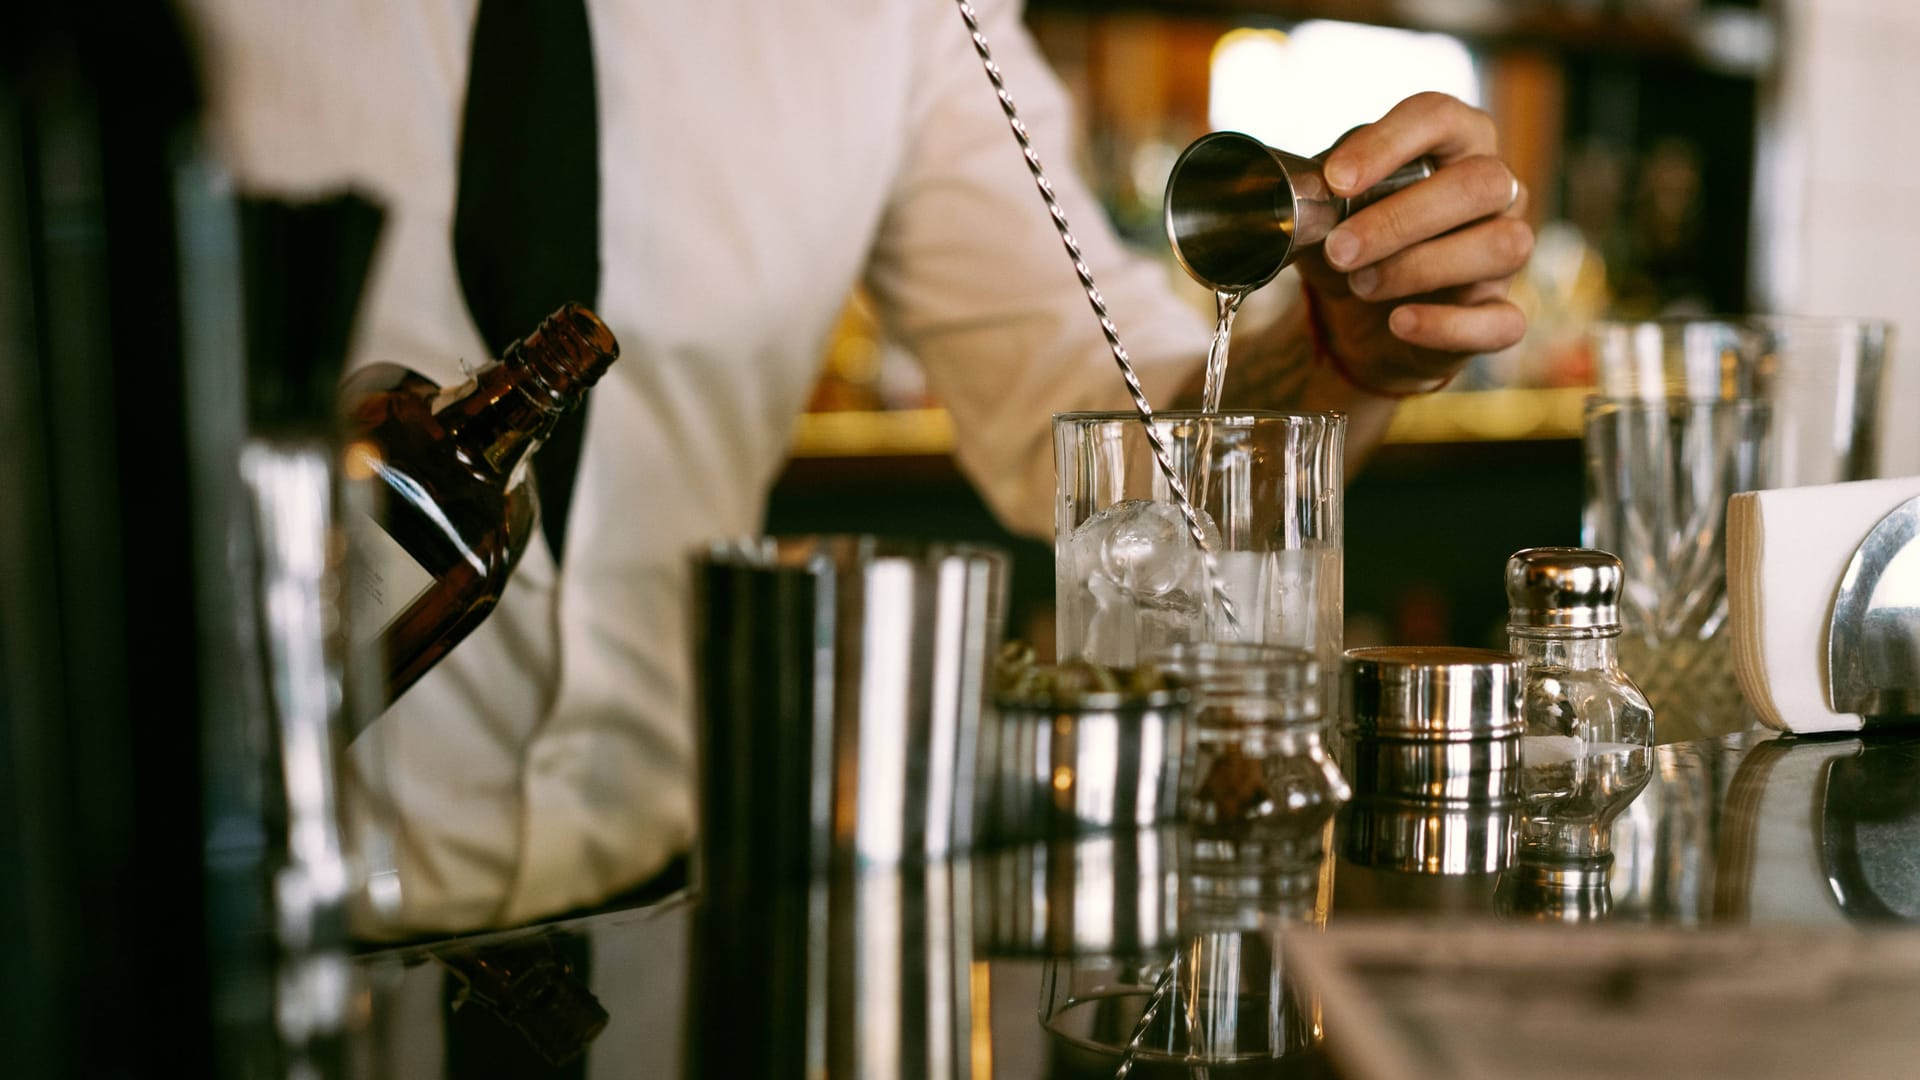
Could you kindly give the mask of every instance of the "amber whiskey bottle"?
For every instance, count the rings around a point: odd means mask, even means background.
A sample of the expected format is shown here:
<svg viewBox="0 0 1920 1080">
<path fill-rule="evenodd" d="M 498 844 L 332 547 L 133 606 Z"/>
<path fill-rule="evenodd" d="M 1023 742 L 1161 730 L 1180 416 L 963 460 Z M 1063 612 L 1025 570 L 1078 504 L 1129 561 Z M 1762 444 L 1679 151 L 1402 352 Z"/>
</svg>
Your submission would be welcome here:
<svg viewBox="0 0 1920 1080">
<path fill-rule="evenodd" d="M 341 386 L 349 439 L 348 470 L 372 481 L 375 512 L 354 523 L 355 636 L 364 642 L 376 632 L 386 665 L 386 701 L 397 699 L 481 622 L 498 601 L 536 526 L 539 502 L 528 461 L 559 417 L 576 406 L 619 353 L 615 338 L 596 315 L 574 303 L 557 311 L 459 387 L 445 388 L 409 369 L 386 363 L 357 369 Z"/>
</svg>

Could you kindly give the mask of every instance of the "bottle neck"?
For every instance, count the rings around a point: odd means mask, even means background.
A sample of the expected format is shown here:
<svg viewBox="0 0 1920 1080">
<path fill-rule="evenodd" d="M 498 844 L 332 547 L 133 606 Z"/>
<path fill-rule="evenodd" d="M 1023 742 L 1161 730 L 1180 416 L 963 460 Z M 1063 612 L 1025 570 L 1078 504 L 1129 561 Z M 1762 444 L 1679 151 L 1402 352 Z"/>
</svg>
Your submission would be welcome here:
<svg viewBox="0 0 1920 1080">
<path fill-rule="evenodd" d="M 1510 649 L 1524 664 L 1584 670 L 1616 668 L 1618 664 L 1617 647 L 1619 632 L 1529 630 L 1510 628 Z"/>
<path fill-rule="evenodd" d="M 561 414 L 521 388 L 518 373 L 499 361 L 488 364 L 475 374 L 472 389 L 439 412 L 441 423 L 449 431 L 458 453 L 474 470 L 509 476 Z"/>
<path fill-rule="evenodd" d="M 547 318 L 532 334 L 508 347 L 502 358 L 483 367 L 475 376 L 473 388 L 440 411 L 439 420 L 450 433 L 458 451 L 473 469 L 509 477 L 563 414 L 576 406 L 617 355 L 618 348 L 610 332 L 590 311 L 571 303 Z"/>
</svg>

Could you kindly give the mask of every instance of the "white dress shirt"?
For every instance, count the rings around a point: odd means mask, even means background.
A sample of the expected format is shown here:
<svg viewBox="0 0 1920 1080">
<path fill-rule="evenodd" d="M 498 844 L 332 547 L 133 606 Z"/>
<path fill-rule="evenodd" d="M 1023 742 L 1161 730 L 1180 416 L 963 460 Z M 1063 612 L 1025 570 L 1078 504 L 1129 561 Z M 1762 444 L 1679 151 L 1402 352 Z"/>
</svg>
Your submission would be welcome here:
<svg viewBox="0 0 1920 1080">
<path fill-rule="evenodd" d="M 370 783 L 356 803 L 355 843 L 402 896 L 404 925 L 425 931 L 523 921 L 601 900 L 652 875 L 691 843 L 695 824 L 688 553 L 704 540 L 755 534 L 844 297 L 864 282 L 890 330 L 923 362 L 932 391 L 954 414 L 959 464 L 1009 526 L 1044 536 L 1052 527 L 1050 413 L 1128 404 L 1113 362 L 952 3 L 937 0 L 590 0 L 600 118 L 602 294 L 589 300 L 621 341 L 622 356 L 593 392 L 563 560 L 535 538 L 495 613 L 354 743 L 352 764 Z M 352 363 L 398 362 L 447 384 L 486 353 L 461 299 L 450 242 L 461 112 L 476 0 L 336 0 L 326 4 L 193 0 L 194 25 L 207 62 L 211 136 L 238 184 L 255 192 L 301 192 L 353 184 L 386 205 L 388 220 L 355 335 Z M 1016 3 L 980 2 L 985 31 L 1153 400 L 1164 403 L 1196 367 L 1206 327 L 1171 291 L 1161 266 L 1125 254 L 1070 166 L 1068 102 L 1021 25 Z"/>
</svg>

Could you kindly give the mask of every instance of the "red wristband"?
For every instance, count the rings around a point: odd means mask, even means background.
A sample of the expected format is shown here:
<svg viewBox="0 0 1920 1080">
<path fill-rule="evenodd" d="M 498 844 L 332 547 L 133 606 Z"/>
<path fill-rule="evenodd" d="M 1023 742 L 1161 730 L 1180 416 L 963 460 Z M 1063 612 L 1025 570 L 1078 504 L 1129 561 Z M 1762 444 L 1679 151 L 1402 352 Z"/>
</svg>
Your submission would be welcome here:
<svg viewBox="0 0 1920 1080">
<path fill-rule="evenodd" d="M 1369 395 L 1388 399 L 1401 400 L 1439 391 L 1451 383 L 1453 376 L 1448 377 L 1432 387 L 1411 391 L 1393 391 L 1371 385 L 1357 377 L 1349 365 L 1332 349 L 1326 333 L 1318 293 L 1302 278 L 1300 283 L 1307 329 L 1315 360 L 1326 365 L 1344 382 L 1353 388 Z"/>
</svg>

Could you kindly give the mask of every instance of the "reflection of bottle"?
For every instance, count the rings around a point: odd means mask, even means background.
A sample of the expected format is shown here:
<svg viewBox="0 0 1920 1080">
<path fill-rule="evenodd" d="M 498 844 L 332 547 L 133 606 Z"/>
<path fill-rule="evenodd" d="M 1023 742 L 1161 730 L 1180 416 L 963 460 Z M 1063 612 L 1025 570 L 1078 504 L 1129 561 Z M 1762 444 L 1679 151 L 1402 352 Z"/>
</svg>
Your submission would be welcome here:
<svg viewBox="0 0 1920 1080">
<path fill-rule="evenodd" d="M 1611 908 L 1606 879 L 1612 862 L 1610 835 L 1613 821 L 1647 784 L 1652 768 L 1653 714 L 1642 693 L 1619 668 L 1614 645 L 1621 631 L 1618 612 L 1622 564 L 1609 553 L 1577 548 L 1535 548 L 1516 553 L 1507 564 L 1510 642 L 1522 666 L 1522 797 L 1516 865 L 1500 883 L 1500 908 L 1507 913 L 1578 921 L 1603 915 Z"/>
<path fill-rule="evenodd" d="M 617 355 L 618 345 L 604 324 L 583 306 L 567 305 L 459 387 L 446 390 L 408 369 L 386 363 L 360 368 L 342 386 L 355 446 L 348 463 L 379 479 L 386 498 L 385 526 L 355 529 L 358 552 L 357 635 L 382 634 L 388 667 L 387 698 L 397 698 L 484 619 L 501 595 L 507 579 L 532 536 L 538 501 L 528 475 L 529 457 L 560 416 L 576 406 Z"/>
<path fill-rule="evenodd" d="M 462 987 L 455 1006 L 479 1005 L 522 1034 L 546 1061 L 558 1066 L 578 1057 L 607 1024 L 610 1016 L 555 947 L 552 935 L 542 935 L 487 945 L 459 945 L 433 949 L 431 954 L 452 972 Z"/>
</svg>

